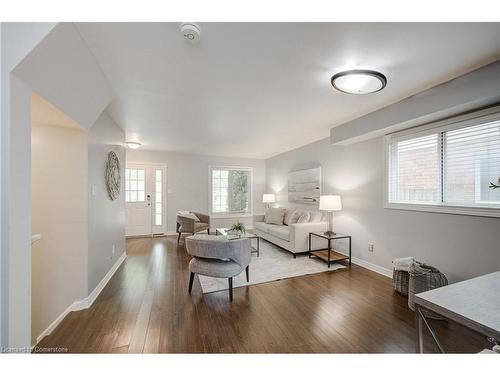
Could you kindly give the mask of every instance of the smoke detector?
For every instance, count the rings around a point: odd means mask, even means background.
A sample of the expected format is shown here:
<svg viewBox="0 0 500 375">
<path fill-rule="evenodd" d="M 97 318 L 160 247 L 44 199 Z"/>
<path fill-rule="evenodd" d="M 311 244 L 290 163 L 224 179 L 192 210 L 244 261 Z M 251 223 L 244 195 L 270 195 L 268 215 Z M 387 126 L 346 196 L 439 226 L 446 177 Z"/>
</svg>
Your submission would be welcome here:
<svg viewBox="0 0 500 375">
<path fill-rule="evenodd" d="M 182 34 L 186 41 L 190 43 L 195 44 L 199 43 L 201 36 L 201 31 L 198 25 L 197 25 L 193 23 L 182 23 L 180 29 Z"/>
</svg>

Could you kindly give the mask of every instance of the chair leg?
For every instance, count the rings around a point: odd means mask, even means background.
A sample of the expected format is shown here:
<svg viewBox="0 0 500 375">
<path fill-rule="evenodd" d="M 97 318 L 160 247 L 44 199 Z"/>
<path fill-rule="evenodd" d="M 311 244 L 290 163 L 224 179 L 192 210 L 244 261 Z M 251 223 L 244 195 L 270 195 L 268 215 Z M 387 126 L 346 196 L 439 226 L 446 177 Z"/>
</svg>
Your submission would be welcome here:
<svg viewBox="0 0 500 375">
<path fill-rule="evenodd" d="M 178 237 L 178 244 L 180 242 L 181 234 L 181 232 L 179 232 Z"/>
<path fill-rule="evenodd" d="M 188 293 L 191 294 L 192 288 L 193 283 L 195 274 L 192 272 L 190 273 L 190 277 L 189 284 Z"/>
<path fill-rule="evenodd" d="M 210 235 L 210 228 L 207 228 L 207 234 Z"/>
<path fill-rule="evenodd" d="M 296 259 L 296 253 L 294 253 L 293 256 L 294 259 Z"/>
<path fill-rule="evenodd" d="M 232 278 L 228 278 L 229 286 L 229 297 L 230 301 L 233 301 L 233 278 L 231 277 Z"/>
<path fill-rule="evenodd" d="M 246 279 L 248 283 L 249 281 L 249 266 L 247 266 L 246 269 Z"/>
</svg>

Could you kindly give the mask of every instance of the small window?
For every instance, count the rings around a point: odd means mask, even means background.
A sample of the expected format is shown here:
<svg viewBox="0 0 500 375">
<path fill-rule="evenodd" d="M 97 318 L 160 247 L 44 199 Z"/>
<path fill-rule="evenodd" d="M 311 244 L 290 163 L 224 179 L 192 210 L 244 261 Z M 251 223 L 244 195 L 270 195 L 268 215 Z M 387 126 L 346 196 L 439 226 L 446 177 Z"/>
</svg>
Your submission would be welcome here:
<svg viewBox="0 0 500 375">
<path fill-rule="evenodd" d="M 127 168 L 125 171 L 125 198 L 126 202 L 145 202 L 145 170 L 141 169 Z"/>
<path fill-rule="evenodd" d="M 251 168 L 210 167 L 210 183 L 211 213 L 217 215 L 226 215 L 230 214 L 241 215 L 246 215 L 251 213 Z"/>
<path fill-rule="evenodd" d="M 425 126 L 415 131 L 397 133 L 388 137 L 388 206 L 395 205 L 402 209 L 406 205 L 423 205 L 450 208 L 458 208 L 486 210 L 491 210 L 485 216 L 500 216 L 500 188 L 495 188 L 500 182 L 500 112 L 483 115 L 472 115 Z M 476 214 L 471 210 L 461 212 L 457 209 L 455 213 Z"/>
<path fill-rule="evenodd" d="M 155 225 L 160 226 L 162 225 L 162 191 L 163 193 L 162 184 L 162 170 L 160 169 L 156 169 L 155 172 Z"/>
</svg>

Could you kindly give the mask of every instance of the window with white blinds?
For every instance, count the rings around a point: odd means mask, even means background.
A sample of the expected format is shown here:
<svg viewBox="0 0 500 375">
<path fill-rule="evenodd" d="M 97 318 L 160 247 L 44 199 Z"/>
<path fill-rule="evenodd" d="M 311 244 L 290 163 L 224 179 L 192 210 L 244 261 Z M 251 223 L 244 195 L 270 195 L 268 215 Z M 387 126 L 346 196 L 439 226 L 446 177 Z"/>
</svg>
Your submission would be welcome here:
<svg viewBox="0 0 500 375">
<path fill-rule="evenodd" d="M 388 203 L 400 205 L 427 205 L 447 207 L 465 207 L 495 210 L 498 217 L 500 206 L 500 178 L 500 113 L 453 122 L 449 121 L 434 125 L 427 125 L 422 131 L 406 132 L 389 136 L 387 155 L 388 159 Z"/>
</svg>

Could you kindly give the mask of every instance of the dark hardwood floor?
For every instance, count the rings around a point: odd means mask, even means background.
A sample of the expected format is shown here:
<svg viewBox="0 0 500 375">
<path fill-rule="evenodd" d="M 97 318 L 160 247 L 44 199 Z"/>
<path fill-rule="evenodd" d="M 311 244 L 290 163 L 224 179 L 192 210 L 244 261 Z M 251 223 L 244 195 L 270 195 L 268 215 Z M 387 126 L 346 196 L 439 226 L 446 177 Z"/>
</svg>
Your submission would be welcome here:
<svg viewBox="0 0 500 375">
<path fill-rule="evenodd" d="M 86 310 L 70 313 L 53 332 L 39 344 L 40 348 L 63 347 L 70 352 L 111 353 L 154 353 L 158 352 L 181 353 L 415 353 L 414 313 L 407 307 L 407 300 L 393 291 L 390 279 L 355 265 L 350 268 L 234 289 L 234 303 L 229 303 L 227 290 L 203 295 L 197 277 L 194 284 L 192 296 L 187 293 L 189 274 L 187 267 L 189 260 L 183 244 L 177 246 L 176 237 L 132 239 L 127 240 L 127 258 L 92 306 Z M 432 321 L 447 352 L 477 352 L 486 346 L 486 340 L 477 334 L 450 322 Z M 426 351 L 436 352 L 430 336 L 426 336 Z"/>
</svg>

